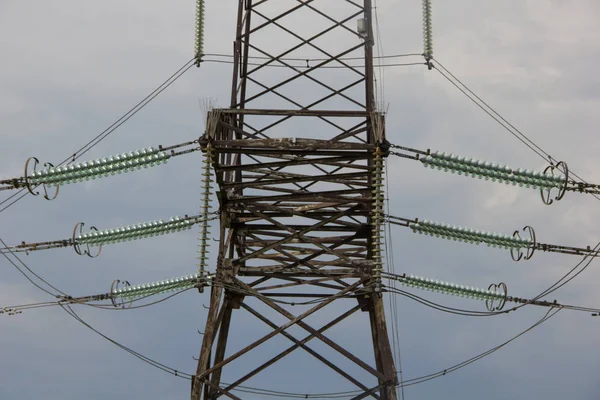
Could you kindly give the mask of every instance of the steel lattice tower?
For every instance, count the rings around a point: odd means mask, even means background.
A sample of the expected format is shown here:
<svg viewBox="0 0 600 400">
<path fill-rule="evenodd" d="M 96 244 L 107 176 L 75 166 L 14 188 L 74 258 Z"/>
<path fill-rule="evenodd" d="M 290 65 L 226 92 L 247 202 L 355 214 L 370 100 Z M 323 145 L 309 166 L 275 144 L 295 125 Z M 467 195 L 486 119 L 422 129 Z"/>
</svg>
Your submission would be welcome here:
<svg viewBox="0 0 600 400">
<path fill-rule="evenodd" d="M 383 116 L 375 110 L 371 0 L 337 0 L 324 3 L 312 0 L 239 0 L 230 108 L 211 110 L 208 114 L 206 132 L 200 140 L 205 152 L 211 160 L 218 187 L 217 191 L 220 208 L 220 231 L 215 283 L 210 293 L 210 304 L 195 378 L 192 382 L 192 399 L 239 398 L 231 391 L 259 374 L 269 374 L 271 365 L 300 348 L 324 364 L 331 372 L 345 377 L 349 389 L 362 391 L 355 398 L 395 399 L 396 372 L 388 337 L 380 286 L 383 209 L 382 172 L 386 146 Z M 344 322 L 357 311 L 362 311 L 361 328 L 371 333 L 373 350 L 369 359 L 363 359 L 327 336 L 325 331 Z M 241 308 L 269 326 L 270 333 L 253 339 L 236 331 L 236 342 L 244 341 L 246 346 L 229 354 L 226 350 L 231 337 L 230 324 Z M 310 346 L 317 340 L 364 372 L 360 380 Z M 281 336 L 290 339 L 277 355 L 259 364 L 253 356 L 265 342 L 277 347 Z M 248 371 L 227 385 L 221 382 L 222 373 L 235 363 L 240 364 Z M 306 321 L 318 310 L 328 323 L 314 328 Z M 315 299 L 298 314 L 298 307 L 283 306 L 278 300 L 300 303 Z M 290 333 L 291 327 L 303 329 L 306 336 L 298 338 Z M 285 320 L 283 324 L 274 322 L 267 311 Z M 345 306 L 345 313 L 331 304 Z"/>
</svg>

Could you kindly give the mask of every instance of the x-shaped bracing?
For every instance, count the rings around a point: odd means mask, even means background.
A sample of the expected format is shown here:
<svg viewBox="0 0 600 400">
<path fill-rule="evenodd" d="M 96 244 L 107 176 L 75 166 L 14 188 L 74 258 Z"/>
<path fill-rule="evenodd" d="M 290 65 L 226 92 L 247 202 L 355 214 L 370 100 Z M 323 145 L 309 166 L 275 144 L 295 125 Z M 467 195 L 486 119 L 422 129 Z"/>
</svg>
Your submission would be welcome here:
<svg viewBox="0 0 600 400">
<path fill-rule="evenodd" d="M 353 307 L 318 329 L 312 327 L 303 320 L 309 316 L 331 303 L 335 300 L 356 292 L 366 282 L 361 279 L 341 290 L 300 315 L 294 315 L 254 288 L 252 284 L 247 284 L 235 278 L 233 284 L 228 286 L 229 291 L 238 291 L 243 294 L 255 297 L 268 307 L 287 318 L 288 322 L 279 326 L 244 302 L 240 306 L 272 328 L 271 332 L 258 339 L 243 349 L 218 362 L 212 367 L 202 372 L 197 379 L 208 384 L 212 390 L 213 395 L 217 392 L 230 398 L 236 398 L 231 391 L 251 378 L 299 348 L 301 348 L 363 391 L 356 398 L 363 398 L 369 396 L 380 399 L 376 392 L 383 385 L 392 385 L 396 382 L 387 382 L 385 375 L 362 360 L 326 336 L 324 332 L 336 325 L 361 309 L 360 305 Z M 294 343 L 294 344 L 262 364 L 258 366 L 234 382 L 222 387 L 219 381 L 213 377 L 209 384 L 209 375 L 218 371 L 219 378 L 221 368 L 242 356 L 278 334 L 282 335 Z M 372 376 L 378 379 L 378 385 L 371 389 L 350 375 L 341 368 L 307 345 L 308 342 L 315 338 L 326 344 L 331 348 L 367 372 Z M 310 334 L 299 340 L 285 330 L 296 324 Z M 221 308 L 230 307 L 231 303 L 225 302 Z M 219 314 L 224 314 L 223 309 Z"/>
</svg>

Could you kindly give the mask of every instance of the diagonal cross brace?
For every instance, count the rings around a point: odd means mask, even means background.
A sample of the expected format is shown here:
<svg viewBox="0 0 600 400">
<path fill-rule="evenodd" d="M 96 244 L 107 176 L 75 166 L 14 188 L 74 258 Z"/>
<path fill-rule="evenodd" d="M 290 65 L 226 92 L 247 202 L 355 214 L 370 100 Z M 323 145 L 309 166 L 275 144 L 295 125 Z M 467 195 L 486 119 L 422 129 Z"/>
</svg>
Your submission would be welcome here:
<svg viewBox="0 0 600 400">
<path fill-rule="evenodd" d="M 217 363 L 211 367 L 196 375 L 195 380 L 197 381 L 201 381 L 210 374 L 243 355 L 290 327 L 301 322 L 305 318 L 331 303 L 357 287 L 362 283 L 362 279 L 344 289 L 337 294 L 318 304 L 314 307 L 299 315 L 291 319 L 286 323 L 244 348 L 222 361 Z M 258 293 L 250 286 L 237 280 L 236 280 L 238 284 L 242 284 L 245 289 L 250 291 L 253 293 Z M 263 302 L 269 303 L 271 301 L 262 299 Z M 373 371 L 377 374 L 377 371 Z"/>
<path fill-rule="evenodd" d="M 253 288 L 238 280 L 236 283 L 249 292 L 255 295 L 260 300 L 268 306 L 292 321 L 296 324 L 315 336 L 323 342 L 359 366 L 379 379 L 385 382 L 385 376 L 381 373 L 361 360 L 350 352 L 305 323 L 300 319 L 278 305 L 263 296 Z M 356 288 L 359 284 L 364 283 L 362 279 L 344 289 L 331 298 L 336 298 L 352 289 Z"/>
</svg>

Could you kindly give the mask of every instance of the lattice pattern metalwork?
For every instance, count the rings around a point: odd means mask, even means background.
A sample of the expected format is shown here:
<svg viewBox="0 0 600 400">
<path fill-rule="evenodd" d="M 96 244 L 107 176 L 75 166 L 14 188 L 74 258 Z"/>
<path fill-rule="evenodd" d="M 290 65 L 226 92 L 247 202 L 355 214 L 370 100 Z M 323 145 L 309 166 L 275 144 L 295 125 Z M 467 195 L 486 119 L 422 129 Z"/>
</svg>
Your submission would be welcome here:
<svg viewBox="0 0 600 400">
<path fill-rule="evenodd" d="M 300 347 L 351 385 L 364 391 L 360 398 L 395 399 L 396 373 L 388 339 L 378 276 L 381 266 L 380 225 L 382 221 L 382 146 L 385 141 L 384 117 L 376 110 L 373 89 L 371 0 L 325 2 L 292 0 L 264 1 L 239 0 L 230 108 L 210 110 L 208 120 L 217 121 L 200 140 L 210 143 L 220 205 L 221 227 L 217 269 L 211 299 L 196 376 L 192 385 L 192 399 L 238 398 L 230 391 L 258 375 L 273 373 L 272 365 Z M 359 310 L 365 311 L 362 327 L 370 326 L 373 349 L 368 358 L 355 354 L 357 349 L 346 349 L 323 332 L 342 323 Z M 233 309 L 243 309 L 271 328 L 269 334 L 252 339 L 244 335 L 245 347 L 231 354 L 226 351 Z M 259 345 L 281 335 L 290 340 L 292 345 L 261 364 L 248 355 Z M 307 343 L 314 339 L 361 371 L 356 377 Z M 314 328 L 310 320 L 316 313 L 327 322 L 320 328 Z M 299 339 L 291 333 L 291 327 L 304 329 L 309 335 Z M 353 301 L 346 313 L 331 305 Z M 231 371 L 226 387 L 220 383 L 223 371 Z M 292 304 L 302 304 L 308 308 L 298 314 Z M 298 60 L 307 60 L 304 68 L 298 68 Z M 362 60 L 351 64 L 341 57 Z M 277 324 L 275 317 L 286 321 Z"/>
</svg>

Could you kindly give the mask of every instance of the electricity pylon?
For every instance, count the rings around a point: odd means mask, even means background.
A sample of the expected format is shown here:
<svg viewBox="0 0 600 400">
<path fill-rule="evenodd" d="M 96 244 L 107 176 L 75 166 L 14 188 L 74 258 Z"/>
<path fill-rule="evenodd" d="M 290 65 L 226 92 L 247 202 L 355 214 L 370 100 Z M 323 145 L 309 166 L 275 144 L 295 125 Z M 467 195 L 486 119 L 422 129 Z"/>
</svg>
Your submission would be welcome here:
<svg viewBox="0 0 600 400">
<path fill-rule="evenodd" d="M 192 382 L 192 399 L 239 398 L 231 392 L 259 374 L 267 375 L 274 370 L 271 366 L 297 349 L 302 349 L 345 380 L 349 389 L 361 392 L 355 398 L 396 399 L 397 376 L 388 337 L 381 291 L 383 204 L 383 162 L 387 153 L 383 115 L 377 111 L 374 92 L 371 0 L 341 0 L 325 4 L 308 0 L 285 1 L 239 0 L 237 18 L 230 107 L 208 111 L 206 132 L 201 138 L 201 145 L 212 166 L 218 189 L 220 228 L 216 270 L 196 375 Z M 358 310 L 363 311 L 360 329 L 371 330 L 373 355 L 366 360 L 328 337 L 325 331 L 344 322 Z M 241 308 L 270 327 L 269 334 L 250 339 L 245 332 L 235 332 L 236 345 L 245 340 L 245 346 L 234 352 L 227 352 L 232 336 L 229 327 Z M 256 362 L 258 345 L 279 346 L 281 335 L 290 341 L 277 355 L 261 363 Z M 311 341 L 319 342 L 345 359 L 345 364 L 336 363 L 312 347 Z M 315 328 L 306 320 L 319 310 L 329 323 Z M 241 368 L 248 370 L 226 385 L 220 380 L 224 371 L 239 373 Z M 349 363 L 362 370 L 359 379 L 346 371 Z M 298 339 L 289 330 L 300 327 L 308 335 Z M 348 310 L 342 313 L 333 304 L 344 303 Z M 277 315 L 285 323 L 275 323 L 269 313 Z M 296 312 L 302 303 L 305 311 Z"/>
</svg>

